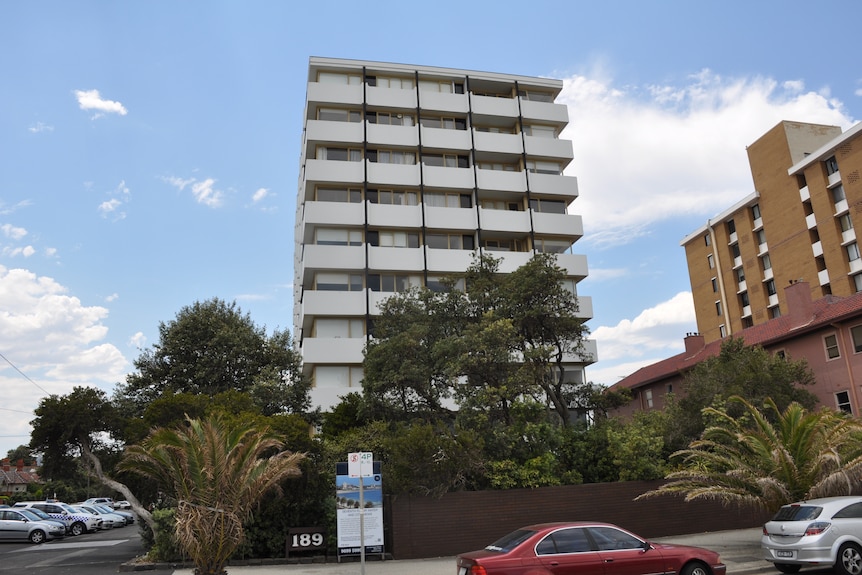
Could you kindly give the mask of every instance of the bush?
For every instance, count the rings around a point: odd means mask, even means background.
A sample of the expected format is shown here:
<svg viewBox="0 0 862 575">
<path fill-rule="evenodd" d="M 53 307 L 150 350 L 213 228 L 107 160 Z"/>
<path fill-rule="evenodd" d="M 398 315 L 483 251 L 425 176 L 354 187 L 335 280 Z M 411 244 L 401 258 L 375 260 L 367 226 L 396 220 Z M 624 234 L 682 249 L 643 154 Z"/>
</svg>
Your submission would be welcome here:
<svg viewBox="0 0 862 575">
<path fill-rule="evenodd" d="M 156 525 L 156 534 L 154 539 L 153 533 L 145 523 L 141 522 L 140 526 L 141 538 L 144 548 L 148 550 L 148 557 L 154 561 L 178 561 L 183 559 L 183 553 L 175 538 L 175 509 L 157 509 L 152 512 L 153 519 Z"/>
</svg>

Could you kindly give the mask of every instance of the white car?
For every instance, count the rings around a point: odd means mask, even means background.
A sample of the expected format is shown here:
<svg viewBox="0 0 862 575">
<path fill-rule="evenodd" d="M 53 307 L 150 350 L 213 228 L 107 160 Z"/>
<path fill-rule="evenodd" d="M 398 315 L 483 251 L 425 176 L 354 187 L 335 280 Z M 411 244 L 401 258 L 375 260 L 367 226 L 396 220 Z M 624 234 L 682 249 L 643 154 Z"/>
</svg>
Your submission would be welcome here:
<svg viewBox="0 0 862 575">
<path fill-rule="evenodd" d="M 115 501 L 112 505 L 114 509 L 126 510 L 131 509 L 131 504 L 129 501 L 125 500 L 121 500 L 119 501 Z"/>
<path fill-rule="evenodd" d="M 803 567 L 815 566 L 821 568 L 833 567 L 838 575 L 862 575 L 862 496 L 842 496 L 807 500 L 783 506 L 770 521 L 764 525 L 761 543 L 765 559 L 773 564 L 781 573 L 796 573 Z"/>
<path fill-rule="evenodd" d="M 65 524 L 67 533 L 75 535 L 96 531 L 100 528 L 102 520 L 92 514 L 79 511 L 65 503 L 53 501 L 22 501 L 14 504 L 13 508 L 36 508 L 48 514 L 51 518 L 60 520 Z"/>
<path fill-rule="evenodd" d="M 80 503 L 77 503 L 71 506 L 82 512 L 91 514 L 100 518 L 102 521 L 100 528 L 104 530 L 111 529 L 115 527 L 124 527 L 126 523 L 124 518 L 118 515 L 111 513 L 107 513 L 101 510 L 97 507 L 93 505 L 89 505 Z"/>
</svg>

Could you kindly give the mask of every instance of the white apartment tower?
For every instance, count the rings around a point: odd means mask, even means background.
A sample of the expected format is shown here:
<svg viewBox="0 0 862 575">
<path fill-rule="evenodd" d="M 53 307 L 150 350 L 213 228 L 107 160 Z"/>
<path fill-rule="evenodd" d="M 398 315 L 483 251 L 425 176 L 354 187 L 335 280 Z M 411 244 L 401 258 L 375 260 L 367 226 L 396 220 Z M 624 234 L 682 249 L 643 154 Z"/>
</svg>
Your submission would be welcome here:
<svg viewBox="0 0 862 575">
<path fill-rule="evenodd" d="M 310 59 L 301 154 L 296 218 L 294 336 L 303 358 L 304 370 L 313 379 L 312 401 L 326 411 L 351 391 L 361 392 L 363 349 L 378 304 L 398 291 L 422 285 L 439 290 L 441 277 L 463 273 L 480 250 L 502 259 L 500 269 L 507 274 L 525 263 L 537 252 L 555 253 L 575 295 L 578 282 L 587 276 L 587 258 L 571 250 L 583 232 L 581 216 L 568 212 L 578 193 L 577 179 L 562 173 L 573 157 L 571 141 L 558 138 L 568 122 L 567 106 L 553 102 L 563 87 L 560 80 L 422 66 L 314 57 Z M 587 341 L 584 356 L 572 357 L 566 379 L 584 381 L 583 368 L 596 360 L 595 341 Z M 579 295 L 580 313 L 585 320 L 592 317 L 591 298 Z"/>
</svg>

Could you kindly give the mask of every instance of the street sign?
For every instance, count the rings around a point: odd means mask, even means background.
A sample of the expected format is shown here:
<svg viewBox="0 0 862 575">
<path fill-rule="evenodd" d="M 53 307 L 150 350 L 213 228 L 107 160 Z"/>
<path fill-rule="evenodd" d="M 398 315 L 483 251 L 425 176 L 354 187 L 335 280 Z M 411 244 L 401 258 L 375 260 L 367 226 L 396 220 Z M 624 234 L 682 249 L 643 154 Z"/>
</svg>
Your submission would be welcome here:
<svg viewBox="0 0 862 575">
<path fill-rule="evenodd" d="M 354 452 L 348 454 L 348 474 L 350 478 L 365 477 L 369 477 L 373 476 L 373 452 Z"/>
</svg>

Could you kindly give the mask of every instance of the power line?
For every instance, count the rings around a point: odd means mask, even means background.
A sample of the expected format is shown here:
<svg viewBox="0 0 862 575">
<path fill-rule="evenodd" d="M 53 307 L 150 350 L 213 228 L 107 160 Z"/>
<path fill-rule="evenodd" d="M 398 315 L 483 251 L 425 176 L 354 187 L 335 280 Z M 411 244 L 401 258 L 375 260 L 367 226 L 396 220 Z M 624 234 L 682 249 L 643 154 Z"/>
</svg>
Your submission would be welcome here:
<svg viewBox="0 0 862 575">
<path fill-rule="evenodd" d="M 46 395 L 51 395 L 47 391 L 38 384 L 28 376 L 0 352 L 0 357 L 4 360 L 14 369 L 27 380 L 40 390 Z"/>
</svg>

